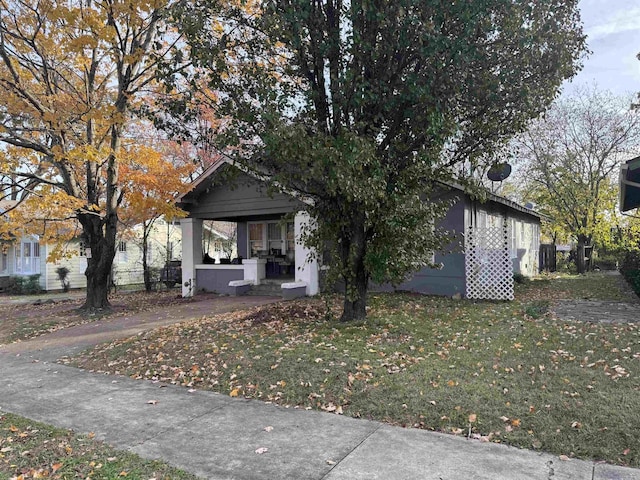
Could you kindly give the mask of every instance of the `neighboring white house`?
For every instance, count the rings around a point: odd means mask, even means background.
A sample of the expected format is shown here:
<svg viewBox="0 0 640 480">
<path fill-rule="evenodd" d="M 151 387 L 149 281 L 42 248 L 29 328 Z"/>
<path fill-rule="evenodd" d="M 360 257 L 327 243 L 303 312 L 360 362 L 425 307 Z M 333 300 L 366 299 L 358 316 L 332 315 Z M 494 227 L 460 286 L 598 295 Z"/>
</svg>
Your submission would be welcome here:
<svg viewBox="0 0 640 480">
<path fill-rule="evenodd" d="M 47 291 L 61 290 L 63 287 L 56 270 L 60 267 L 68 268 L 67 280 L 71 289 L 86 287 L 85 271 L 87 266 L 87 258 L 91 253 L 80 239 L 71 240 L 65 246 L 67 256 L 55 262 L 49 261 L 49 254 L 54 250 L 54 245 L 41 242 L 38 236 L 23 236 L 19 241 L 5 242 L 0 250 L 0 292 L 9 286 L 11 277 L 19 276 L 26 277 L 33 275 L 40 275 L 38 280 L 41 288 Z M 143 284 L 141 227 L 135 227 L 117 242 L 116 253 L 113 263 L 113 282 L 118 286 Z M 181 260 L 182 250 L 180 221 L 169 222 L 159 219 L 155 223 L 150 235 L 147 262 L 152 268 L 161 269 L 167 261 Z M 230 232 L 227 224 L 206 224 L 203 248 L 218 263 L 230 253 L 235 256 L 235 237 L 231 238 L 236 233 Z M 231 252 L 225 252 L 226 245 L 231 239 L 234 247 Z"/>
</svg>

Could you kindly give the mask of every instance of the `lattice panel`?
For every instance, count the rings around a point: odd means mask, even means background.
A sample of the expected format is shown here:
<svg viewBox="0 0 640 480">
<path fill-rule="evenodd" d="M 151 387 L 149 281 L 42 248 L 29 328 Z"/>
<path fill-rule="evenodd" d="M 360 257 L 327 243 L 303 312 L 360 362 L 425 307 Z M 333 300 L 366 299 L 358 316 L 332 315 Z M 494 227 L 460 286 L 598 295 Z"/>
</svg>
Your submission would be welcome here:
<svg viewBox="0 0 640 480">
<path fill-rule="evenodd" d="M 509 251 L 509 239 L 506 219 L 503 219 L 502 226 L 494 227 L 470 227 L 466 239 L 465 258 L 466 280 L 466 295 L 468 299 L 512 300 L 514 291 L 512 262 Z"/>
</svg>

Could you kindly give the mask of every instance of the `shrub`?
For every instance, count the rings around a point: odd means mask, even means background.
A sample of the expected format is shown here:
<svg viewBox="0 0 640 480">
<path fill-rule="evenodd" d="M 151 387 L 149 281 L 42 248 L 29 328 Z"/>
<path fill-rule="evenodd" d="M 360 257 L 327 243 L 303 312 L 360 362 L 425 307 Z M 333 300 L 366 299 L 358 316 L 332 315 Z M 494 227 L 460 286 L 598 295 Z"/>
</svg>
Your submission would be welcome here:
<svg viewBox="0 0 640 480">
<path fill-rule="evenodd" d="M 18 294 L 33 294 L 41 292 L 42 290 L 39 283 L 40 274 L 34 274 L 27 277 L 19 276 L 12 278 L 13 284 L 11 288 L 12 292 Z"/>
<path fill-rule="evenodd" d="M 614 253 L 599 253 L 594 257 L 593 262 L 594 267 L 596 267 L 602 270 L 615 270 L 619 267 L 620 261 L 620 256 Z"/>
<path fill-rule="evenodd" d="M 640 250 L 628 250 L 625 254 L 620 267 L 620 271 L 635 292 L 640 295 Z"/>
<path fill-rule="evenodd" d="M 56 269 L 56 272 L 58 276 L 58 278 L 61 283 L 64 292 L 68 292 L 69 290 L 70 284 L 68 280 L 67 281 L 67 277 L 69 273 L 69 269 L 67 267 L 61 266 Z"/>
<path fill-rule="evenodd" d="M 528 277 L 521 273 L 518 272 L 513 274 L 513 278 L 515 283 L 522 284 L 526 283 L 529 280 Z"/>
</svg>

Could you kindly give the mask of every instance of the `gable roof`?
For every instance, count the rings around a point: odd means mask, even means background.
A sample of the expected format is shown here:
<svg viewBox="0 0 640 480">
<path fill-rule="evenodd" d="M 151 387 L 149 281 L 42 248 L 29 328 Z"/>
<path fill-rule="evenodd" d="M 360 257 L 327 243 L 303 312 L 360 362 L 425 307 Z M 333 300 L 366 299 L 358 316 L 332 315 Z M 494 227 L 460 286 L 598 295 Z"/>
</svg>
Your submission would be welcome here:
<svg viewBox="0 0 640 480">
<path fill-rule="evenodd" d="M 197 197 L 211 186 L 213 179 L 212 177 L 225 165 L 230 165 L 251 176 L 258 180 L 265 181 L 269 178 L 267 175 L 262 176 L 243 167 L 237 163 L 223 158 L 220 158 L 213 163 L 197 178 L 192 183 L 191 188 L 176 199 L 176 204 L 180 206 L 190 203 L 189 197 Z M 487 191 L 487 201 L 491 201 L 505 206 L 509 208 L 541 219 L 543 215 L 531 209 L 521 205 L 516 202 Z M 442 181 L 436 181 L 441 185 L 458 191 L 468 196 L 471 196 L 461 185 Z M 285 191 L 288 194 L 299 199 L 301 197 L 297 192 Z M 301 199 L 306 203 L 310 203 L 310 200 Z"/>
</svg>

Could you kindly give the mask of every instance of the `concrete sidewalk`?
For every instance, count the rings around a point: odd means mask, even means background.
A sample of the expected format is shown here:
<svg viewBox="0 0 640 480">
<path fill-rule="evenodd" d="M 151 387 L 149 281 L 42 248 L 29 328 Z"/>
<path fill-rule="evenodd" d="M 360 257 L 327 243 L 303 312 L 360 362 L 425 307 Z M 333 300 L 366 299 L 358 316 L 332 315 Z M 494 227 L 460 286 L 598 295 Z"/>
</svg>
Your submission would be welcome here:
<svg viewBox="0 0 640 480">
<path fill-rule="evenodd" d="M 418 430 L 397 428 L 370 421 L 353 419 L 332 414 L 284 408 L 249 400 L 231 398 L 223 395 L 125 378 L 93 374 L 69 367 L 36 361 L 28 356 L 0 353 L 0 410 L 19 414 L 32 419 L 86 433 L 94 432 L 97 438 L 147 458 L 160 459 L 207 479 L 461 479 L 585 479 L 640 479 L 640 471 L 579 460 L 562 461 L 556 456 Z M 269 449 L 264 454 L 255 453 L 263 448 Z"/>
</svg>

